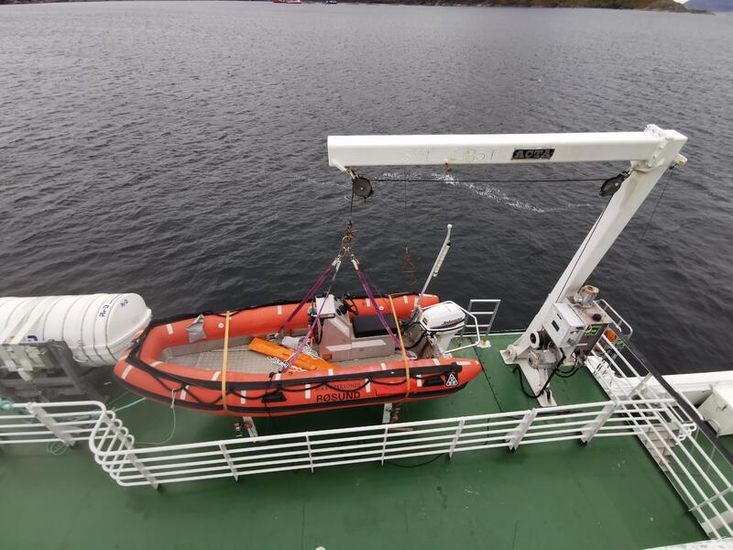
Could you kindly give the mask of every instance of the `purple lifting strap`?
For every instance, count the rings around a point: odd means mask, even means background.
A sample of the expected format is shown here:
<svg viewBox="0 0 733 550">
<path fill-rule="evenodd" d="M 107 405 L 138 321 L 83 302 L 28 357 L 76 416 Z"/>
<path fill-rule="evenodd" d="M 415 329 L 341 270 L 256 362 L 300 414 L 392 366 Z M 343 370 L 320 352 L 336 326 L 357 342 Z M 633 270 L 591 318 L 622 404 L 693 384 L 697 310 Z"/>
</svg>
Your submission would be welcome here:
<svg viewBox="0 0 733 550">
<path fill-rule="evenodd" d="M 287 364 L 283 369 L 282 372 L 286 372 L 293 364 L 302 353 L 307 343 L 310 339 L 317 324 L 320 318 L 321 313 L 327 301 L 324 299 L 313 320 L 306 335 L 302 338 L 293 355 L 288 359 Z M 337 274 L 338 272 L 338 268 L 334 272 L 325 296 L 329 295 Z"/>
<path fill-rule="evenodd" d="M 308 340 L 309 340 L 318 321 L 319 317 L 320 316 L 316 315 L 308 330 L 307 334 L 302 338 L 295 351 L 288 360 L 286 366 L 282 370 L 283 373 L 287 371 L 293 364 L 302 353 Z"/>
<path fill-rule="evenodd" d="M 310 301 L 329 276 L 336 266 L 332 263 L 316 282 L 296 308 L 290 315 L 280 328 L 278 332 L 281 332 L 285 330 L 289 324 L 306 303 Z"/>
<path fill-rule="evenodd" d="M 400 348 L 401 346 L 399 341 L 389 327 L 380 310 L 379 305 L 374 296 L 367 282 L 364 274 L 357 264 L 354 265 L 360 282 L 368 297 L 374 305 L 374 308 L 381 323 L 393 340 L 396 348 Z"/>
</svg>

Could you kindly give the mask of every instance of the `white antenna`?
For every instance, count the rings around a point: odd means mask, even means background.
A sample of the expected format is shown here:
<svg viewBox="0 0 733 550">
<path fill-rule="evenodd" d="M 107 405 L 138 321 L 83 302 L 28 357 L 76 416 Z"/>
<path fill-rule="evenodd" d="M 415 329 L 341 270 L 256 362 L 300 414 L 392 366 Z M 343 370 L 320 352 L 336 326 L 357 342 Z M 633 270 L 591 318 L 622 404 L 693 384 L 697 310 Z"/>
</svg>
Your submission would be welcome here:
<svg viewBox="0 0 733 550">
<path fill-rule="evenodd" d="M 447 231 L 445 239 L 422 289 L 415 302 L 413 312 L 418 310 L 419 304 L 429 285 L 430 281 L 438 276 L 439 272 L 451 245 L 450 238 L 451 236 L 452 224 L 447 224 Z"/>
</svg>

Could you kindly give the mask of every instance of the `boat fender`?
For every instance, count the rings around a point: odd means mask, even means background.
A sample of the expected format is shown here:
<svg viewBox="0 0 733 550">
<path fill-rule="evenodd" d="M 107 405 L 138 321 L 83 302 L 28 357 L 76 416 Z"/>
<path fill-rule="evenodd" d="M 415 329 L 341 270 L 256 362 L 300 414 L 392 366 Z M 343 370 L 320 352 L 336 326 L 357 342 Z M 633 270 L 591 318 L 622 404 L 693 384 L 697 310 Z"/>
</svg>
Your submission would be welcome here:
<svg viewBox="0 0 733 550">
<path fill-rule="evenodd" d="M 200 340 L 206 339 L 207 336 L 204 330 L 204 316 L 201 314 L 196 317 L 196 318 L 191 324 L 186 327 L 186 330 L 188 334 L 188 339 L 189 343 L 193 343 Z"/>
</svg>

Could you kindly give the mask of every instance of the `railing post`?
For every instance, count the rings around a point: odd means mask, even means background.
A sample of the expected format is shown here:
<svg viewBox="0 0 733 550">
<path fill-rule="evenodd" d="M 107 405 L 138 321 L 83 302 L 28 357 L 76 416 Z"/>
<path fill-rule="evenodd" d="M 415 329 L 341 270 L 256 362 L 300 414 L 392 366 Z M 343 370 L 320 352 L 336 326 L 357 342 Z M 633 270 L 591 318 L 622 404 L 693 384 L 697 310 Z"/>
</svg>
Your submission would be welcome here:
<svg viewBox="0 0 733 550">
<path fill-rule="evenodd" d="M 381 465 L 385 465 L 384 464 L 386 449 L 386 444 L 388 437 L 388 432 L 390 424 L 385 424 L 384 427 L 384 431 L 383 444 L 381 456 Z"/>
<path fill-rule="evenodd" d="M 392 422 L 392 418 L 394 409 L 393 403 L 385 403 L 383 406 L 383 410 L 382 423 L 385 424 Z"/>
<path fill-rule="evenodd" d="M 462 432 L 463 428 L 465 424 L 465 420 L 463 417 L 459 422 L 453 439 L 451 443 L 449 454 L 449 458 L 452 458 L 453 454 L 454 454 L 455 448 Z"/>
<path fill-rule="evenodd" d="M 223 442 L 219 442 L 219 447 L 234 477 L 235 481 L 238 481 L 239 476 L 238 472 L 233 463 L 230 454 L 229 454 L 225 444 Z"/>
<path fill-rule="evenodd" d="M 311 472 L 314 473 L 314 467 L 313 460 L 312 451 L 309 434 L 307 431 L 305 435 L 307 445 L 310 468 Z"/>
<path fill-rule="evenodd" d="M 528 410 L 518 425 L 513 433 L 508 439 L 508 449 L 511 451 L 515 451 L 518 447 L 521 441 L 532 424 L 538 413 L 537 409 Z"/>
<path fill-rule="evenodd" d="M 598 432 L 606 423 L 610 417 L 614 414 L 619 405 L 618 402 L 610 402 L 604 406 L 595 419 L 582 429 L 583 433 L 580 440 L 582 444 L 587 444 Z"/>
<path fill-rule="evenodd" d="M 40 405 L 33 403 L 29 403 L 25 407 L 28 412 L 32 415 L 55 436 L 67 446 L 73 446 L 75 443 L 71 435 L 60 426 L 56 422 Z"/>
</svg>

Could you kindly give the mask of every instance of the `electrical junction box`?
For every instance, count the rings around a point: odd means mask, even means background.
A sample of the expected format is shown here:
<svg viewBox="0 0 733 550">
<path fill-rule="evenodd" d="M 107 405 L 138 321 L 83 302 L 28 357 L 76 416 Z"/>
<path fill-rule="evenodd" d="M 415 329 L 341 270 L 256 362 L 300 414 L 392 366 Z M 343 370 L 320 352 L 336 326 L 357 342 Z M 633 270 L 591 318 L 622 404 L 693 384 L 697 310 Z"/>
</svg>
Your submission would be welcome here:
<svg viewBox="0 0 733 550">
<path fill-rule="evenodd" d="M 557 348 L 562 349 L 568 357 L 573 351 L 580 340 L 585 330 L 586 326 L 584 322 L 569 303 L 565 302 L 558 302 L 553 305 L 549 319 L 544 322 L 543 327 Z"/>
<path fill-rule="evenodd" d="M 697 408 L 702 416 L 715 430 L 719 436 L 733 435 L 733 384 L 718 384 L 713 386 L 711 395 Z"/>
<path fill-rule="evenodd" d="M 556 347 L 562 350 L 568 359 L 574 353 L 581 358 L 587 356 L 612 322 L 610 318 L 600 306 L 594 302 L 586 307 L 568 300 L 554 304 L 549 318 L 542 326 Z"/>
<path fill-rule="evenodd" d="M 576 344 L 574 352 L 582 357 L 587 356 L 592 350 L 613 321 L 608 315 L 597 303 L 593 302 L 590 306 L 585 307 L 575 304 L 570 305 L 583 323 L 585 328 L 581 337 Z"/>
</svg>

